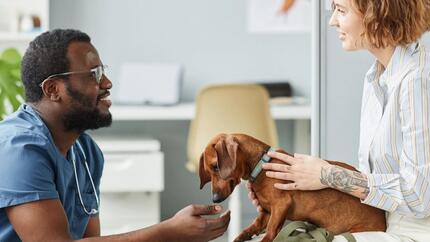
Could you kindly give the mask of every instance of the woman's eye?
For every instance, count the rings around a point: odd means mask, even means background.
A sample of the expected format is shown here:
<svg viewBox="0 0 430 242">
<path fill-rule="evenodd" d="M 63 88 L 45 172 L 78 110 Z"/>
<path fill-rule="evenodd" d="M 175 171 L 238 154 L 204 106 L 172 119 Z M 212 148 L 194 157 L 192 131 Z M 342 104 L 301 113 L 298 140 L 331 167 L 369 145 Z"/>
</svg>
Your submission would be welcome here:
<svg viewBox="0 0 430 242">
<path fill-rule="evenodd" d="M 345 12 L 345 11 L 339 8 L 337 8 L 336 11 L 342 14 L 346 13 Z"/>
<path fill-rule="evenodd" d="M 332 10 L 333 12 L 337 12 L 341 14 L 344 14 L 345 12 L 345 10 L 340 8 L 340 7 L 333 4 L 332 6 Z"/>
</svg>

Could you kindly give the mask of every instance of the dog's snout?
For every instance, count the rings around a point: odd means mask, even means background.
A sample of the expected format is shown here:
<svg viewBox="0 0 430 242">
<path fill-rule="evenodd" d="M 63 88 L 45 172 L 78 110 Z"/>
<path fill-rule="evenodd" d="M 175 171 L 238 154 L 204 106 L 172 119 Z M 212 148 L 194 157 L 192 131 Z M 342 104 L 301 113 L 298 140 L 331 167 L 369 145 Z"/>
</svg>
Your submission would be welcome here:
<svg viewBox="0 0 430 242">
<path fill-rule="evenodd" d="M 216 193 L 215 194 L 214 192 L 213 197 L 212 199 L 214 203 L 219 203 L 223 201 L 224 200 L 220 194 Z"/>
</svg>

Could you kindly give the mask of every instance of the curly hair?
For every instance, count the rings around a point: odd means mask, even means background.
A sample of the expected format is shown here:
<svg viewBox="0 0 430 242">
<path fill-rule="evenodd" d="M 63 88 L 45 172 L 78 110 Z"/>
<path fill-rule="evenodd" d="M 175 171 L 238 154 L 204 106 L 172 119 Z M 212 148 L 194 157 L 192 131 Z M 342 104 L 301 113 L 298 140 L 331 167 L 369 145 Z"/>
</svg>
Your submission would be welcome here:
<svg viewBox="0 0 430 242">
<path fill-rule="evenodd" d="M 365 30 L 364 36 L 370 43 L 374 47 L 378 48 L 390 46 L 405 45 L 415 42 L 421 37 L 423 33 L 430 30 L 430 0 L 352 0 L 353 4 L 363 16 L 363 22 Z"/>
<path fill-rule="evenodd" d="M 39 86 L 42 81 L 52 74 L 67 72 L 69 69 L 69 61 L 67 57 L 67 48 L 71 42 L 86 42 L 90 43 L 91 39 L 87 34 L 78 30 L 68 29 L 57 29 L 45 32 L 40 35 L 30 42 L 29 46 L 23 57 L 21 65 L 21 76 L 25 91 L 25 100 L 28 102 L 36 102 L 40 101 L 43 95 L 42 89 Z"/>
</svg>

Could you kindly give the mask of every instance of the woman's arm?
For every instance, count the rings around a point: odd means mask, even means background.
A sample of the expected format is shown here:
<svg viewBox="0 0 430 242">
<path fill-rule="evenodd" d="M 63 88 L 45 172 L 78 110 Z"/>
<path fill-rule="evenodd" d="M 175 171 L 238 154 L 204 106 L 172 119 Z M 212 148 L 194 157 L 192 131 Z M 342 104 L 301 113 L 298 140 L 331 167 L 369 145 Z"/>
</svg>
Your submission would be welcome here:
<svg viewBox="0 0 430 242">
<path fill-rule="evenodd" d="M 349 194 L 353 196 L 357 197 L 363 200 L 366 198 L 369 193 L 368 181 L 366 175 L 359 172 L 350 170 L 345 168 L 334 165 L 328 165 L 321 168 L 321 173 L 320 180 L 322 184 L 327 186 Z"/>
</svg>

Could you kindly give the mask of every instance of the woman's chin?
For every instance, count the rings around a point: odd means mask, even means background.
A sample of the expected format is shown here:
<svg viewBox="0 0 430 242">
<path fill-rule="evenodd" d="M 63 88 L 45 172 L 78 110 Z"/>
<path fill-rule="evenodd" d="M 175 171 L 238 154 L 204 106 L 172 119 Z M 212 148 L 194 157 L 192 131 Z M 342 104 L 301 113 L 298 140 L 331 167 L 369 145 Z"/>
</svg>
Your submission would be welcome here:
<svg viewBox="0 0 430 242">
<path fill-rule="evenodd" d="M 346 41 L 343 41 L 342 44 L 342 48 L 347 51 L 355 51 L 360 49 L 358 48 L 354 45 L 352 45 Z"/>
</svg>

